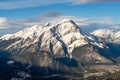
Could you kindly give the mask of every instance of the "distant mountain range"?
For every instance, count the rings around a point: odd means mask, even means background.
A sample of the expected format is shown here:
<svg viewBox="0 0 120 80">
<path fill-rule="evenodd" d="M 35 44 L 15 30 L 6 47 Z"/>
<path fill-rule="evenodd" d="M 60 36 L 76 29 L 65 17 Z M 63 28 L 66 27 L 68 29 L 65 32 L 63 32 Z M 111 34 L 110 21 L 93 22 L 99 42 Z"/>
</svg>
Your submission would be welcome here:
<svg viewBox="0 0 120 80">
<path fill-rule="evenodd" d="M 120 30 L 114 31 L 112 31 L 108 29 L 102 29 L 94 30 L 94 31 L 90 33 L 86 32 L 88 34 L 84 34 L 85 31 L 81 31 L 83 30 L 75 23 L 75 21 L 67 19 L 65 19 L 56 23 L 52 22 L 53 23 L 48 23 L 42 26 L 36 25 L 33 26 L 25 29 L 16 33 L 4 35 L 0 37 L 0 44 L 1 62 L 4 58 L 6 62 L 10 61 L 19 62 L 22 64 L 26 64 L 30 66 L 37 66 L 44 69 L 45 67 L 46 74 L 51 73 L 56 74 L 57 73 L 59 74 L 64 72 L 65 73 L 82 75 L 83 77 L 94 76 L 98 76 L 113 72 L 118 71 L 120 70 L 120 65 L 119 67 L 120 61 Z M 11 63 L 14 64 L 13 62 Z M 54 73 L 53 72 L 54 69 Z"/>
</svg>

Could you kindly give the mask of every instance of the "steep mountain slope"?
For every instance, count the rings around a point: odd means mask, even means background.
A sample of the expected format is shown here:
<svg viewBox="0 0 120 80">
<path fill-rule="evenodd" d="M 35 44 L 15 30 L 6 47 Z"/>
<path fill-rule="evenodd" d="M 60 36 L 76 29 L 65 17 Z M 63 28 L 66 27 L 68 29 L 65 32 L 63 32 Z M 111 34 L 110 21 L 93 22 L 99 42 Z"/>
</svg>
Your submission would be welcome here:
<svg viewBox="0 0 120 80">
<path fill-rule="evenodd" d="M 72 47 L 76 46 L 74 47 L 87 44 L 87 41 L 83 38 L 86 38 L 81 34 L 80 34 L 79 30 L 73 22 L 68 20 L 68 21 L 67 20 L 63 21 L 57 24 L 53 23 L 48 23 L 48 24 L 44 26 L 40 26 L 40 27 L 36 25 L 30 28 L 27 28 L 22 31 L 18 32 L 14 34 L 11 34 L 3 36 L 0 38 L 2 42 L 3 41 L 17 39 L 19 39 L 12 44 L 6 47 L 5 50 L 10 50 L 11 48 L 14 49 L 25 48 L 23 47 L 29 46 L 36 43 L 36 46 L 34 46 L 38 49 L 46 47 L 46 50 L 50 51 L 50 46 L 48 45 L 54 45 L 55 47 L 55 54 L 58 51 L 59 47 L 63 47 L 65 52 L 65 48 L 67 52 L 65 53 L 67 54 L 68 52 L 68 48 L 74 48 Z M 72 49 L 69 50 L 69 51 L 71 50 L 72 52 Z M 76 44 L 77 42 L 77 46 Z M 82 40 L 79 40 L 80 39 Z M 68 45 L 70 46 L 67 46 Z"/>
<path fill-rule="evenodd" d="M 48 23 L 42 26 L 36 25 L 33 26 L 29 28 L 27 28 L 23 30 L 13 34 L 8 34 L 0 37 L 0 51 L 5 51 L 11 54 L 9 54 L 10 59 L 21 62 L 22 63 L 33 65 L 36 65 L 42 67 L 48 67 L 56 70 L 60 70 L 65 71 L 77 73 L 89 71 L 88 67 L 87 69 L 84 67 L 91 65 L 96 65 L 101 64 L 112 65 L 114 62 L 112 58 L 107 54 L 108 49 L 107 49 L 105 44 L 103 43 L 101 43 L 92 37 L 82 34 L 82 32 L 80 28 L 76 25 L 74 21 L 66 19 L 63 20 L 57 23 Z M 97 35 L 104 37 L 102 36 L 106 33 L 105 38 L 109 36 L 109 32 L 110 33 L 113 35 L 111 31 L 104 31 L 104 34 L 98 32 L 93 33 Z"/>
<path fill-rule="evenodd" d="M 14 34 L 9 34 L 1 37 L 1 42 L 3 41 L 7 41 L 12 40 L 15 42 L 11 44 L 6 46 L 4 49 L 4 50 L 8 50 L 14 53 L 18 53 L 21 54 L 25 52 L 26 50 L 29 51 L 25 48 L 31 47 L 29 46 L 33 45 L 30 51 L 34 52 L 39 51 L 45 51 L 53 53 L 54 55 L 65 56 L 72 58 L 72 52 L 75 47 L 79 47 L 90 43 L 91 44 L 98 45 L 98 47 L 102 46 L 102 44 L 99 44 L 93 41 L 92 41 L 87 37 L 82 34 L 81 33 L 80 28 L 71 20 L 66 20 L 66 19 L 58 23 L 49 23 L 43 26 L 40 26 L 36 25 L 30 28 L 27 28 Z"/>
<path fill-rule="evenodd" d="M 120 54 L 120 37 L 119 33 L 120 35 L 120 30 L 113 31 L 106 29 L 98 29 L 100 30 L 96 30 L 91 33 L 97 40 L 99 42 L 101 42 L 105 44 L 108 48 L 109 52 L 109 56 L 113 58 L 114 59 L 118 59 L 115 61 L 120 62 L 120 58 L 119 60 Z"/>
</svg>

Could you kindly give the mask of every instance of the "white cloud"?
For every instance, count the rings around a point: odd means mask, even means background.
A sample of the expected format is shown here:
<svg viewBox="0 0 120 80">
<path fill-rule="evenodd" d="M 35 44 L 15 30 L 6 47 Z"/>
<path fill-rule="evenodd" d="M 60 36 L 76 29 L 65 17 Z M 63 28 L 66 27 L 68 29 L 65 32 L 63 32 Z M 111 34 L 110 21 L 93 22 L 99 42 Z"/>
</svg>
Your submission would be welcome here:
<svg viewBox="0 0 120 80">
<path fill-rule="evenodd" d="M 93 3 L 97 3 L 110 2 L 119 2 L 120 0 L 77 0 L 72 4 L 84 4 Z"/>
<path fill-rule="evenodd" d="M 56 21 L 56 23 L 66 18 L 69 19 L 70 19 L 74 20 L 77 24 L 78 25 L 84 30 L 86 30 L 86 32 L 89 32 L 96 29 L 104 28 L 109 29 L 114 29 L 112 30 L 116 29 L 120 29 L 120 23 L 115 23 L 117 22 L 112 21 L 112 18 L 108 16 L 109 17 L 102 17 L 86 18 L 81 18 L 77 17 L 65 16 L 50 18 L 50 17 L 47 18 L 43 16 L 43 17 L 28 18 L 24 19 L 12 20 L 10 20 L 6 18 L 0 18 L 0 35 L 8 33 L 12 33 L 23 29 L 27 27 L 31 27 L 33 25 L 37 25 L 35 24 L 41 25 L 45 24 L 49 22 L 53 22 Z"/>
<path fill-rule="evenodd" d="M 14 20 L 7 19 L 6 17 L 0 17 L 0 30 L 3 30 L 10 29 L 8 30 L 12 29 L 14 29 L 12 30 L 19 28 L 17 29 L 22 29 L 26 27 L 31 26 L 35 24 L 40 24 L 41 25 L 48 21 L 49 21 L 49 19 L 53 18 L 51 17 L 55 18 L 61 15 L 63 13 L 59 11 L 52 11 L 50 12 L 43 13 L 36 17 L 32 18 L 26 18 Z"/>
<path fill-rule="evenodd" d="M 0 29 L 7 29 L 9 27 L 4 27 L 5 24 L 6 26 L 6 24 L 8 20 L 8 19 L 4 17 L 0 17 Z"/>
<path fill-rule="evenodd" d="M 3 25 L 7 20 L 8 19 L 4 17 L 0 17 L 0 25 Z"/>
</svg>

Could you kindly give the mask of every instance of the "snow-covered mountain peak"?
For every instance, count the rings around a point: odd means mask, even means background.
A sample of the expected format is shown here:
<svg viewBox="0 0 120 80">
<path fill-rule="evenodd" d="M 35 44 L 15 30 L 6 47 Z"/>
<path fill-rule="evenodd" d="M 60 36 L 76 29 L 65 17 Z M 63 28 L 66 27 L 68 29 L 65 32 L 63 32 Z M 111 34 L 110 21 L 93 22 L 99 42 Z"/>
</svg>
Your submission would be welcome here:
<svg viewBox="0 0 120 80">
<path fill-rule="evenodd" d="M 13 35 L 11 34 L 7 34 L 5 35 L 0 37 L 0 40 L 6 40 L 11 39 L 9 38 Z"/>
<path fill-rule="evenodd" d="M 34 26 L 26 28 L 16 33 L 12 34 L 7 34 L 1 37 L 0 38 L 0 39 L 5 40 L 17 38 L 27 39 L 28 37 L 31 38 L 40 34 L 38 34 L 39 30 L 41 30 L 41 29 L 38 25 L 34 25 Z"/>
<path fill-rule="evenodd" d="M 120 38 L 120 30 L 115 31 L 113 33 L 115 34 L 113 36 L 116 38 Z"/>
<path fill-rule="evenodd" d="M 68 19 L 64 19 L 63 18 L 62 23 L 70 22 L 72 20 Z"/>
<path fill-rule="evenodd" d="M 100 41 L 108 43 L 113 43 L 120 44 L 119 41 L 120 43 L 120 37 L 119 33 L 120 35 L 120 30 L 114 31 L 107 29 L 98 29 L 100 30 L 96 30 L 91 33 L 91 34 L 100 40 Z"/>
<path fill-rule="evenodd" d="M 87 47 L 89 47 L 86 45 L 90 44 L 92 46 L 96 46 L 100 48 L 101 48 L 105 47 L 103 45 L 98 43 L 91 38 L 93 37 L 85 36 L 85 35 L 81 33 L 80 29 L 73 20 L 64 19 L 64 20 L 59 21 L 58 23 L 54 22 L 50 22 L 42 26 L 37 25 L 31 26 L 33 27 L 26 28 L 23 30 L 13 34 L 6 35 L 1 37 L 0 40 L 6 40 L 5 42 L 11 42 L 3 48 L 5 50 L 16 53 L 20 54 L 29 53 L 35 53 L 45 52 L 50 53 L 54 56 L 55 54 L 55 57 L 65 57 L 72 58 L 74 57 L 74 53 L 73 51 L 78 48 L 81 48 L 82 46 Z"/>
<path fill-rule="evenodd" d="M 56 27 L 56 28 L 60 30 L 58 31 L 64 31 L 62 32 L 66 31 L 65 32 L 68 30 L 69 31 L 72 27 L 76 27 L 75 26 L 72 22 L 72 20 L 66 19 L 63 20 L 58 23 L 50 22 L 42 26 L 36 25 L 34 25 L 31 27 L 26 28 L 21 31 L 18 32 L 13 34 L 7 34 L 3 36 L 0 37 L 1 40 L 6 40 L 16 38 L 20 38 L 25 39 L 30 38 L 31 39 L 35 37 L 35 36 L 39 36 L 40 34 L 41 33 L 50 29 L 51 27 L 51 29 Z"/>
<path fill-rule="evenodd" d="M 105 38 L 109 36 L 111 33 L 112 35 L 112 30 L 106 29 L 100 29 L 93 31 L 91 34 L 95 36 L 102 37 L 100 38 Z"/>
<path fill-rule="evenodd" d="M 49 45 L 53 44 L 54 46 L 54 51 L 53 49 L 54 53 L 58 53 L 59 50 L 63 48 L 64 47 L 67 51 L 67 52 L 71 54 L 73 49 L 74 49 L 74 47 L 82 46 L 88 43 L 87 40 L 87 38 L 82 34 L 81 33 L 79 27 L 78 28 L 74 21 L 66 19 L 63 20 L 57 23 L 53 22 L 48 23 L 42 26 L 37 25 L 31 26 L 33 27 L 26 28 L 23 30 L 16 33 L 7 35 L 0 37 L 0 39 L 4 41 L 5 40 L 16 39 L 14 40 L 18 39 L 17 41 L 10 45 L 6 48 L 7 50 L 11 48 L 13 49 L 14 47 L 14 49 L 23 48 L 27 46 L 33 45 L 36 44 L 37 49 L 45 48 L 46 50 L 50 50 L 50 46 Z M 60 51 L 62 52 L 59 52 L 60 54 L 64 53 L 64 50 Z M 23 43 L 25 44 L 20 44 Z"/>
</svg>

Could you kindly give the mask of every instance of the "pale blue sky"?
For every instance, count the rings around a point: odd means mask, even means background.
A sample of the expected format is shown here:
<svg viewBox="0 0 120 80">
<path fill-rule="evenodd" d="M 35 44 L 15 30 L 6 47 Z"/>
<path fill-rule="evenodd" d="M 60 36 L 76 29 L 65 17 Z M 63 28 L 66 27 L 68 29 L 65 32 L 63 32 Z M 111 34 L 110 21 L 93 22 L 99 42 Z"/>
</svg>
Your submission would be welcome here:
<svg viewBox="0 0 120 80">
<path fill-rule="evenodd" d="M 58 11 L 62 13 L 62 15 L 73 16 L 88 17 L 99 17 L 110 16 L 114 18 L 114 20 L 120 20 L 120 9 L 119 11 L 120 6 L 120 2 L 108 2 L 104 3 L 94 3 L 80 4 L 76 5 L 69 3 L 59 3 L 46 5 L 40 6 L 29 7 L 25 8 L 27 7 L 24 8 L 20 7 L 22 8 L 18 7 L 20 8 L 15 8 L 11 9 L 13 8 L 8 9 L 10 8 L 6 9 L 8 8 L 1 8 L 0 6 L 0 17 L 6 17 L 12 19 L 28 18 L 34 17 L 39 15 L 42 14 L 49 12 L 56 11 Z M 5 6 L 7 7 L 7 5 Z"/>
<path fill-rule="evenodd" d="M 12 32 L 12 31 L 3 27 L 3 24 L 6 24 L 5 22 L 10 23 L 13 20 L 23 20 L 27 18 L 27 19 L 32 18 L 39 17 L 43 17 L 44 15 L 44 18 L 48 17 L 65 16 L 77 16 L 83 18 L 100 17 L 112 17 L 113 20 L 117 22 L 120 22 L 120 9 L 119 11 L 120 5 L 120 0 L 0 0 L 0 34 L 3 34 L 7 33 L 7 29 L 9 34 L 9 32 Z M 6 28 L 7 25 L 5 25 Z M 10 19 L 10 22 L 9 21 Z"/>
</svg>

